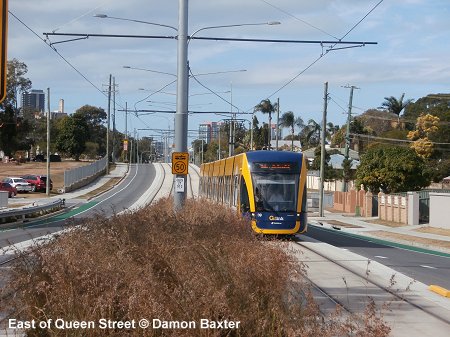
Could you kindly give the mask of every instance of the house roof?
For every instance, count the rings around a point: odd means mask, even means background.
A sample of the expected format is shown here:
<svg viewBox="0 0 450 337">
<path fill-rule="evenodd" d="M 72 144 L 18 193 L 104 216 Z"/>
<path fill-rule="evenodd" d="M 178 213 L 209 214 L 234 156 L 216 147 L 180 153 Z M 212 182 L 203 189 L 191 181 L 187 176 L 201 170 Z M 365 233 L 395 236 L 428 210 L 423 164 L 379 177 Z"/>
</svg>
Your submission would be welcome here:
<svg viewBox="0 0 450 337">
<path fill-rule="evenodd" d="M 349 158 L 355 160 L 359 160 L 360 159 L 359 154 L 357 151 L 350 149 L 349 150 Z M 314 154 L 316 147 L 315 148 L 311 148 L 304 151 L 303 152 L 304 155 L 308 158 L 314 158 Z M 338 151 L 343 155 L 345 154 L 345 148 L 326 148 L 326 150 L 327 152 Z"/>
</svg>

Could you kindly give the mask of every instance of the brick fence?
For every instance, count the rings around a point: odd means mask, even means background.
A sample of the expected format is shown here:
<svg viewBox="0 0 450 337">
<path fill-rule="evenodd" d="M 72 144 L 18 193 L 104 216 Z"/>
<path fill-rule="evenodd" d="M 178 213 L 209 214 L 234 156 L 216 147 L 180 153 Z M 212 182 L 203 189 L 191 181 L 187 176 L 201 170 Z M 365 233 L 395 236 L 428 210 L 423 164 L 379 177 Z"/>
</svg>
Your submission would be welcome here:
<svg viewBox="0 0 450 337">
<path fill-rule="evenodd" d="M 408 197 L 404 195 L 388 195 L 380 192 L 378 195 L 378 214 L 380 219 L 383 220 L 390 221 L 407 224 L 408 222 Z"/>
<path fill-rule="evenodd" d="M 372 200 L 373 194 L 369 192 L 365 192 L 364 190 L 356 191 L 357 190 L 352 190 L 348 192 L 340 192 L 338 191 L 334 192 L 333 207 L 334 210 L 354 214 L 359 216 L 368 217 L 372 217 Z"/>
</svg>

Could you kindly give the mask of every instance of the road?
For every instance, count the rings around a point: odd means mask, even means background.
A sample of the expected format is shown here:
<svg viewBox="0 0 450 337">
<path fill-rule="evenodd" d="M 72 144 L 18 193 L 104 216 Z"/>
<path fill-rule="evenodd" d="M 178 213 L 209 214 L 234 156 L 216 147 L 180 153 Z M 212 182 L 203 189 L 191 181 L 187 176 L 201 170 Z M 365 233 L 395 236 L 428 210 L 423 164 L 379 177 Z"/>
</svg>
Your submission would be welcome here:
<svg viewBox="0 0 450 337">
<path fill-rule="evenodd" d="M 121 211 L 126 209 L 135 203 L 149 188 L 155 177 L 155 169 L 154 165 L 143 164 L 139 165 L 131 165 L 129 174 L 116 186 L 109 191 L 89 201 L 78 199 L 67 200 L 67 206 L 74 206 L 69 212 L 52 216 L 42 220 L 35 221 L 25 224 L 23 228 L 4 230 L 0 231 L 0 248 L 35 238 L 62 230 L 65 224 L 69 218 L 73 218 L 78 219 L 92 216 L 96 214 L 102 214 L 106 216 L 110 216 Z"/>
<path fill-rule="evenodd" d="M 378 262 L 427 285 L 436 284 L 446 288 L 450 290 L 450 258 L 442 256 L 424 253 L 416 251 L 411 246 L 411 250 L 403 249 L 372 242 L 370 238 L 358 237 L 335 230 L 331 230 L 315 226 L 310 225 L 306 236 L 352 252 Z"/>
</svg>

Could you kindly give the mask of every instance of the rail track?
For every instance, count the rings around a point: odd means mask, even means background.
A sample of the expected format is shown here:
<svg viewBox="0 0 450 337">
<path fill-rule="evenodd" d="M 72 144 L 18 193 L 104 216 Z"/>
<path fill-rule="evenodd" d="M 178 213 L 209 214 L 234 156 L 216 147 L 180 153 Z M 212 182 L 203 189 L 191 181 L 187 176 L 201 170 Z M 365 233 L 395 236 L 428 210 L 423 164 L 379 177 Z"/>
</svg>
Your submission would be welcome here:
<svg viewBox="0 0 450 337">
<path fill-rule="evenodd" d="M 395 274 L 383 276 L 384 284 L 375 274 L 375 262 L 356 255 L 351 257 L 351 261 L 335 256 L 330 252 L 324 254 L 313 246 L 324 245 L 319 242 L 305 242 L 300 237 L 290 243 L 290 247 L 298 260 L 308 265 L 307 278 L 312 286 L 312 291 L 322 313 L 332 313 L 338 306 L 348 314 L 360 314 L 364 312 L 370 301 L 374 301 L 377 308 L 382 308 L 386 311 L 384 317 L 388 325 L 400 329 L 398 322 L 410 322 L 411 326 L 419 320 L 444 329 L 450 327 L 450 318 L 438 307 L 430 305 L 430 301 L 420 298 L 415 291 L 414 281 L 407 285 Z M 355 268 L 355 263 L 367 266 L 364 268 Z M 393 336 L 397 335 L 393 330 Z"/>
</svg>

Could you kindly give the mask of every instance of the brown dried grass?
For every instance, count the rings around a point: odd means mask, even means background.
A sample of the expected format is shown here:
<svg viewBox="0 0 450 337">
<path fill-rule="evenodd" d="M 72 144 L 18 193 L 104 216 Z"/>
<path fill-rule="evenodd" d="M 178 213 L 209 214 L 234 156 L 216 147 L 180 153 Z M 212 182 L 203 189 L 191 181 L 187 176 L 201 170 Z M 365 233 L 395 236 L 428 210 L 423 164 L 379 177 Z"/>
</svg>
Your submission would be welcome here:
<svg viewBox="0 0 450 337">
<path fill-rule="evenodd" d="M 183 211 L 175 213 L 171 201 L 162 198 L 158 203 L 132 214 L 119 215 L 109 219 L 98 217 L 58 237 L 51 242 L 33 249 L 32 255 L 23 255 L 11 270 L 11 277 L 5 291 L 16 294 L 7 304 L 8 310 L 16 310 L 17 319 L 42 321 L 48 319 L 63 318 L 67 321 L 97 321 L 102 318 L 121 321 L 145 318 L 172 321 L 199 321 L 204 318 L 220 321 L 227 320 L 241 321 L 239 329 L 184 329 L 131 329 L 47 330 L 31 329 L 26 332 L 28 336 L 280 336 L 368 336 L 364 331 L 383 331 L 384 324 L 374 310 L 359 321 L 352 318 L 344 321 L 339 314 L 326 318 L 322 316 L 304 281 L 304 268 L 289 255 L 280 242 L 263 240 L 253 234 L 247 221 L 237 216 L 228 209 L 205 201 L 188 201 Z M 370 334 L 379 336 L 387 334 Z"/>
</svg>

